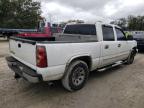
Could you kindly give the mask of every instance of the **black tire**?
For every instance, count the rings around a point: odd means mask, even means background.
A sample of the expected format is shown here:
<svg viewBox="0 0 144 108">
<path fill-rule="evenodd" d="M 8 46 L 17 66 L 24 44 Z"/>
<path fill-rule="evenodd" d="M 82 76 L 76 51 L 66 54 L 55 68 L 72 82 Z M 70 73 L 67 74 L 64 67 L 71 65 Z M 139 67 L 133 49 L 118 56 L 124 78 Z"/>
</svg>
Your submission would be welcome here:
<svg viewBox="0 0 144 108">
<path fill-rule="evenodd" d="M 67 89 L 69 91 L 76 91 L 81 89 L 82 88 L 83 88 L 87 81 L 89 74 L 89 70 L 87 65 L 84 61 L 78 60 L 73 62 L 69 65 L 69 66 L 66 73 L 63 78 L 62 81 L 62 83 L 65 89 Z"/>
<path fill-rule="evenodd" d="M 130 65 L 131 64 L 135 61 L 134 60 L 136 54 L 134 50 L 132 50 L 127 60 L 126 59 L 126 64 Z"/>
</svg>

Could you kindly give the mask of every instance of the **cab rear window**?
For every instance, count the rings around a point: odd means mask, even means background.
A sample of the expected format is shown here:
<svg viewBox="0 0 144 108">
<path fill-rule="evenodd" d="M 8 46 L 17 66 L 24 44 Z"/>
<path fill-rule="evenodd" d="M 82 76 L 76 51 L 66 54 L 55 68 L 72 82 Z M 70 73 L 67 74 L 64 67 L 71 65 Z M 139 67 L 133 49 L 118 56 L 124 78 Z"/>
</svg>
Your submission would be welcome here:
<svg viewBox="0 0 144 108">
<path fill-rule="evenodd" d="M 67 25 L 64 31 L 65 34 L 75 34 L 88 35 L 96 35 L 96 28 L 94 24 L 76 24 L 74 25 Z"/>
</svg>

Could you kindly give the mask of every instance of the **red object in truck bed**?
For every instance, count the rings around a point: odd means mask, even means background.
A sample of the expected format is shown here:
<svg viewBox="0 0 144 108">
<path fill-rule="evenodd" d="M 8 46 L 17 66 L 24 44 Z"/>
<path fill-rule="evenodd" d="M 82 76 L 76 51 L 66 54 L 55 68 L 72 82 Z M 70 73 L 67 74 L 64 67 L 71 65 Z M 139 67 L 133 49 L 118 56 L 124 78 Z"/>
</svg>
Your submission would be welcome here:
<svg viewBox="0 0 144 108">
<path fill-rule="evenodd" d="M 50 37 L 52 35 L 49 34 L 37 32 L 38 33 L 22 33 L 17 35 L 17 36 L 28 37 Z"/>
<path fill-rule="evenodd" d="M 21 33 L 17 34 L 17 36 L 22 37 L 51 37 L 52 35 L 51 28 L 49 27 L 45 27 L 44 30 L 44 32 L 36 32 L 26 33 L 28 32 L 24 33 Z"/>
</svg>

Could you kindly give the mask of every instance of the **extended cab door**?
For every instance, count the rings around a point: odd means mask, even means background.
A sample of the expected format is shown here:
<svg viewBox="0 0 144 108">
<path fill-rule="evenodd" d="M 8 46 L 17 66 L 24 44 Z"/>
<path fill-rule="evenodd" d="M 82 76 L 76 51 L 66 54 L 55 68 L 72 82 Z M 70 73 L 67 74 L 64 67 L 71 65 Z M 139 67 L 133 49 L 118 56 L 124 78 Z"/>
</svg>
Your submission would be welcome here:
<svg viewBox="0 0 144 108">
<path fill-rule="evenodd" d="M 124 33 L 120 28 L 116 27 L 115 28 L 116 35 L 117 39 L 116 37 L 117 41 L 117 48 L 119 52 L 118 60 L 119 58 L 119 60 L 123 60 L 127 58 L 130 52 L 129 48 L 130 50 L 128 42 L 127 43 L 126 38 Z"/>
<path fill-rule="evenodd" d="M 114 32 L 114 28 L 112 26 L 108 25 L 102 25 L 102 34 L 103 38 L 102 45 L 102 66 L 110 65 L 111 64 L 117 61 L 117 57 L 119 52 L 118 49 L 117 44 L 118 44 L 116 40 L 116 37 Z"/>
</svg>

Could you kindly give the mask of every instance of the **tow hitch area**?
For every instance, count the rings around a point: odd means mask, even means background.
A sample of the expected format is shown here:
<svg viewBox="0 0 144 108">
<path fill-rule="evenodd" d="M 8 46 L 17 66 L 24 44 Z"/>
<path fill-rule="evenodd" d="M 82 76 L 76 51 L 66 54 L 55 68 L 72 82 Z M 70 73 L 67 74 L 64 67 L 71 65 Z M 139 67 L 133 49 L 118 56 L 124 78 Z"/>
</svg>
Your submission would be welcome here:
<svg viewBox="0 0 144 108">
<path fill-rule="evenodd" d="M 42 76 L 41 75 L 36 73 L 36 71 L 30 68 L 22 63 L 18 61 L 14 58 L 10 56 L 11 57 L 6 57 L 6 59 L 8 63 L 9 68 L 15 73 L 14 77 L 16 80 L 20 78 L 22 78 L 32 83 L 36 83 L 42 81 L 43 81 Z"/>
</svg>

